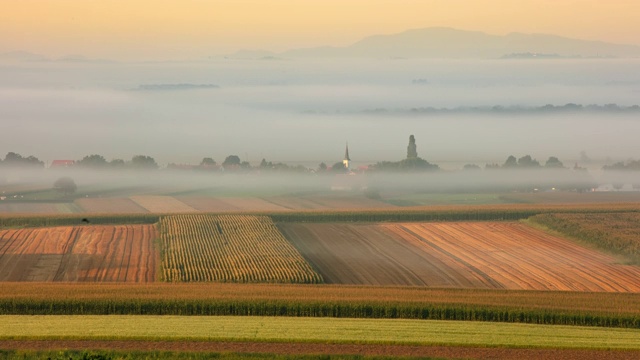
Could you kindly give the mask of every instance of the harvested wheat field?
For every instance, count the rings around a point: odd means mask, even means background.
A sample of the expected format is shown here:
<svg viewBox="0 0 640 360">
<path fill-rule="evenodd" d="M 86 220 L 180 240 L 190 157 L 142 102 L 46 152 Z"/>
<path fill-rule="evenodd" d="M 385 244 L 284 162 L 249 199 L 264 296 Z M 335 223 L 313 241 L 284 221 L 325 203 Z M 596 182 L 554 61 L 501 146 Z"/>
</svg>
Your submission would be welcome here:
<svg viewBox="0 0 640 360">
<path fill-rule="evenodd" d="M 11 229 L 0 231 L 0 281 L 61 281 L 84 282 L 147 282 L 155 280 L 156 256 L 153 245 L 155 237 L 155 229 L 153 225 L 120 225 L 118 226 L 78 226 L 39 228 Z"/>
<path fill-rule="evenodd" d="M 152 213 L 181 213 L 196 212 L 199 211 L 173 197 L 167 196 L 158 196 L 144 195 L 142 196 L 131 196 L 130 199 L 140 206 Z"/>
<path fill-rule="evenodd" d="M 75 200 L 75 204 L 79 206 L 84 212 L 91 213 L 115 213 L 119 214 L 126 213 L 146 213 L 149 211 L 128 198 L 83 198 Z"/>
<path fill-rule="evenodd" d="M 280 224 L 280 229 L 285 235 L 316 268 L 327 283 L 381 285 L 412 285 L 441 287 L 614 292 L 640 292 L 640 267 L 620 264 L 617 258 L 592 249 L 585 248 L 568 240 L 553 236 L 519 223 L 470 222 L 466 223 L 400 223 L 378 224 Z"/>
</svg>

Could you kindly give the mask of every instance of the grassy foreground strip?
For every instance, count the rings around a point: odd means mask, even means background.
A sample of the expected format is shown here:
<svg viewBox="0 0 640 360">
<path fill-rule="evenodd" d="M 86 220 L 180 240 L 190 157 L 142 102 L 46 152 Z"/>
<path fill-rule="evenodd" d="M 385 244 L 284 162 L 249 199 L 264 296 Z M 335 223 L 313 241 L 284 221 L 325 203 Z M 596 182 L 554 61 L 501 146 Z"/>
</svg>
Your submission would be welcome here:
<svg viewBox="0 0 640 360">
<path fill-rule="evenodd" d="M 11 315 L 238 315 L 318 317 L 459 320 L 490 321 L 546 324 L 640 328 L 640 294 L 628 293 L 603 293 L 458 289 L 432 289 L 420 287 L 392 287 L 276 284 L 170 284 L 164 283 L 144 284 L 22 283 L 0 283 L 0 314 Z"/>
<path fill-rule="evenodd" d="M 383 344 L 477 346 L 502 347 L 603 349 L 640 349 L 640 329 L 622 329 L 536 325 L 528 324 L 503 324 L 479 322 L 372 319 L 306 318 L 272 317 L 128 316 L 18 316 L 5 315 L 0 317 L 0 339 L 40 339 L 191 340 L 283 342 L 360 343 Z"/>
</svg>

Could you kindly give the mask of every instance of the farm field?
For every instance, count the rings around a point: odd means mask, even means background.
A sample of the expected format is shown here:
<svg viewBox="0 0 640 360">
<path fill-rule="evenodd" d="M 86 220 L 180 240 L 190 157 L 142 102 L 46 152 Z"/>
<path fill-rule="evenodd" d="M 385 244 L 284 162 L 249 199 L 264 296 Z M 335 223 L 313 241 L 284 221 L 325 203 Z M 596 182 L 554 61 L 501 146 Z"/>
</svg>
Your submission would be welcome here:
<svg viewBox="0 0 640 360">
<path fill-rule="evenodd" d="M 10 340 L 0 340 L 0 347 L 6 350 L 0 351 L 0 358 L 9 360 L 52 359 L 85 359 L 92 356 L 111 359 L 150 360 L 157 359 L 180 360 L 214 359 L 227 360 L 264 359 L 295 360 L 368 360 L 419 359 L 423 360 L 436 359 L 550 360 L 565 359 L 594 360 L 636 360 L 639 355 L 637 350 L 610 350 L 494 347 L 392 345 L 364 344 L 336 344 L 265 342 L 165 341 L 123 340 L 34 340 L 30 341 Z"/>
<path fill-rule="evenodd" d="M 82 209 L 86 213 L 145 213 L 149 212 L 148 210 L 134 202 L 133 200 L 126 198 L 81 198 L 74 201 L 74 203 Z"/>
<path fill-rule="evenodd" d="M 630 257 L 636 264 L 640 264 L 640 213 L 634 212 L 632 213 L 610 213 L 560 214 L 544 214 L 535 216 L 527 220 L 533 223 L 542 225 L 566 235 L 591 244 L 598 247 Z"/>
<path fill-rule="evenodd" d="M 290 210 L 315 210 L 348 209 L 358 210 L 359 209 L 377 209 L 394 208 L 395 206 L 385 202 L 367 198 L 362 195 L 344 195 L 327 194 L 323 195 L 284 196 L 265 198 L 267 200 Z"/>
<path fill-rule="evenodd" d="M 99 226 L 77 226 L 12 229 L 0 230 L 0 281 L 55 281 L 92 282 L 116 281 L 129 282 L 143 282 L 154 281 L 155 277 L 156 257 L 153 245 L 156 229 L 151 225 L 131 225 Z"/>
<path fill-rule="evenodd" d="M 640 267 L 619 264 L 620 260 L 592 249 L 588 249 L 561 238 L 553 236 L 519 223 L 452 223 L 320 224 L 280 223 L 279 227 L 285 235 L 316 268 L 328 283 L 374 285 L 410 285 L 439 287 L 582 291 L 640 292 Z"/>
<path fill-rule="evenodd" d="M 178 199 L 184 203 L 202 212 L 232 212 L 255 211 L 286 211 L 288 209 L 279 205 L 261 198 L 255 197 L 179 197 Z"/>
<path fill-rule="evenodd" d="M 322 282 L 322 278 L 317 274 L 298 252 L 280 233 L 269 217 L 263 216 L 231 215 L 175 215 L 162 217 L 160 224 L 160 236 L 163 249 L 162 268 L 163 279 L 170 282 L 183 281 L 277 282 L 306 283 L 315 283 Z"/>
<path fill-rule="evenodd" d="M 154 315 L 246 315 L 316 317 L 459 320 L 640 328 L 640 293 L 567 292 L 464 289 L 434 289 L 422 287 L 389 287 L 334 285 L 205 283 L 163 283 L 145 284 L 123 283 L 0 283 L 0 314 L 25 315 L 78 315 L 141 314 Z"/>
<path fill-rule="evenodd" d="M 521 203 L 544 204 L 557 204 L 606 203 L 636 203 L 640 202 L 640 191 L 620 191 L 618 192 L 587 192 L 583 193 L 571 192 L 549 192 L 527 193 L 512 193 L 500 195 L 500 200 L 505 203 Z"/>
<path fill-rule="evenodd" d="M 609 328 L 476 322 L 388 319 L 355 319 L 276 317 L 178 316 L 117 316 L 64 316 L 28 316 L 0 315 L 0 321 L 5 325 L 0 330 L 0 339 L 75 339 L 98 340 L 161 340 L 291 342 L 418 345 L 472 346 L 577 349 L 615 349 L 640 350 L 640 329 L 615 329 Z"/>
<path fill-rule="evenodd" d="M 180 213 L 197 212 L 197 210 L 183 203 L 175 198 L 168 196 L 146 195 L 141 196 L 131 196 L 130 199 L 143 208 L 152 213 Z"/>
<path fill-rule="evenodd" d="M 40 203 L 36 202 L 4 202 L 0 204 L 0 213 L 17 214 L 55 214 L 74 213 L 83 211 L 79 207 L 72 203 L 56 203 L 44 202 Z"/>
</svg>

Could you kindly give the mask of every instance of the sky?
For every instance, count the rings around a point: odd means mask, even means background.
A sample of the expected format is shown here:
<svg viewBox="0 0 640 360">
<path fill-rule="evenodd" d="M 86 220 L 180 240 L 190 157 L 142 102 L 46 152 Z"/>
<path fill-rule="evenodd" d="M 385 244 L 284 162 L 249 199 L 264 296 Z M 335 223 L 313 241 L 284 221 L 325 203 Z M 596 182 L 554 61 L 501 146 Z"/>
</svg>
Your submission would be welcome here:
<svg viewBox="0 0 640 360">
<path fill-rule="evenodd" d="M 202 58 L 235 52 L 240 49 L 259 49 L 282 51 L 293 48 L 329 45 L 346 46 L 369 35 L 398 33 L 408 29 L 441 26 L 504 35 L 511 32 L 544 33 L 591 40 L 640 45 L 640 22 L 636 19 L 640 11 L 640 0 L 425 0 L 223 0 L 219 1 L 187 0 L 0 0 L 0 52 L 27 51 L 53 57 L 73 55 L 120 60 L 178 60 Z"/>
</svg>

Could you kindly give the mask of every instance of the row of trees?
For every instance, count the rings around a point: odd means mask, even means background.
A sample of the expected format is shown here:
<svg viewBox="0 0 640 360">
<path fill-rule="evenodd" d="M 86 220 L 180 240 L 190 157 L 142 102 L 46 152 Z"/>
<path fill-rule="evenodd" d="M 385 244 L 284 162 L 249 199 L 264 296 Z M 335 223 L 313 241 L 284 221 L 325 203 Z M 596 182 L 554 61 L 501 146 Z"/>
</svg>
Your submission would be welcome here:
<svg viewBox="0 0 640 360">
<path fill-rule="evenodd" d="M 150 157 L 151 156 L 139 155 L 133 156 L 130 161 L 125 161 L 122 159 L 114 159 L 108 162 L 102 155 L 94 154 L 93 155 L 89 155 L 80 160 L 75 162 L 74 166 L 81 168 L 98 169 L 104 169 L 108 168 L 115 169 L 131 168 L 138 169 L 156 169 L 158 166 L 154 158 Z"/>
<path fill-rule="evenodd" d="M 18 153 L 10 152 L 5 155 L 4 160 L 0 159 L 0 165 L 11 167 L 25 167 L 44 168 L 44 162 L 33 156 L 24 157 Z"/>
<path fill-rule="evenodd" d="M 511 154 L 502 165 L 498 164 L 486 164 L 485 169 L 534 169 L 538 168 L 555 169 L 561 169 L 565 168 L 563 163 L 556 157 L 552 156 L 548 158 L 544 165 L 541 165 L 540 162 L 528 155 L 517 158 Z M 469 164 L 464 167 L 465 170 L 481 169 L 478 165 Z"/>
<path fill-rule="evenodd" d="M 640 160 L 630 160 L 626 163 L 622 162 L 618 162 L 611 165 L 607 165 L 603 166 L 603 170 L 608 171 L 640 171 Z"/>
</svg>

